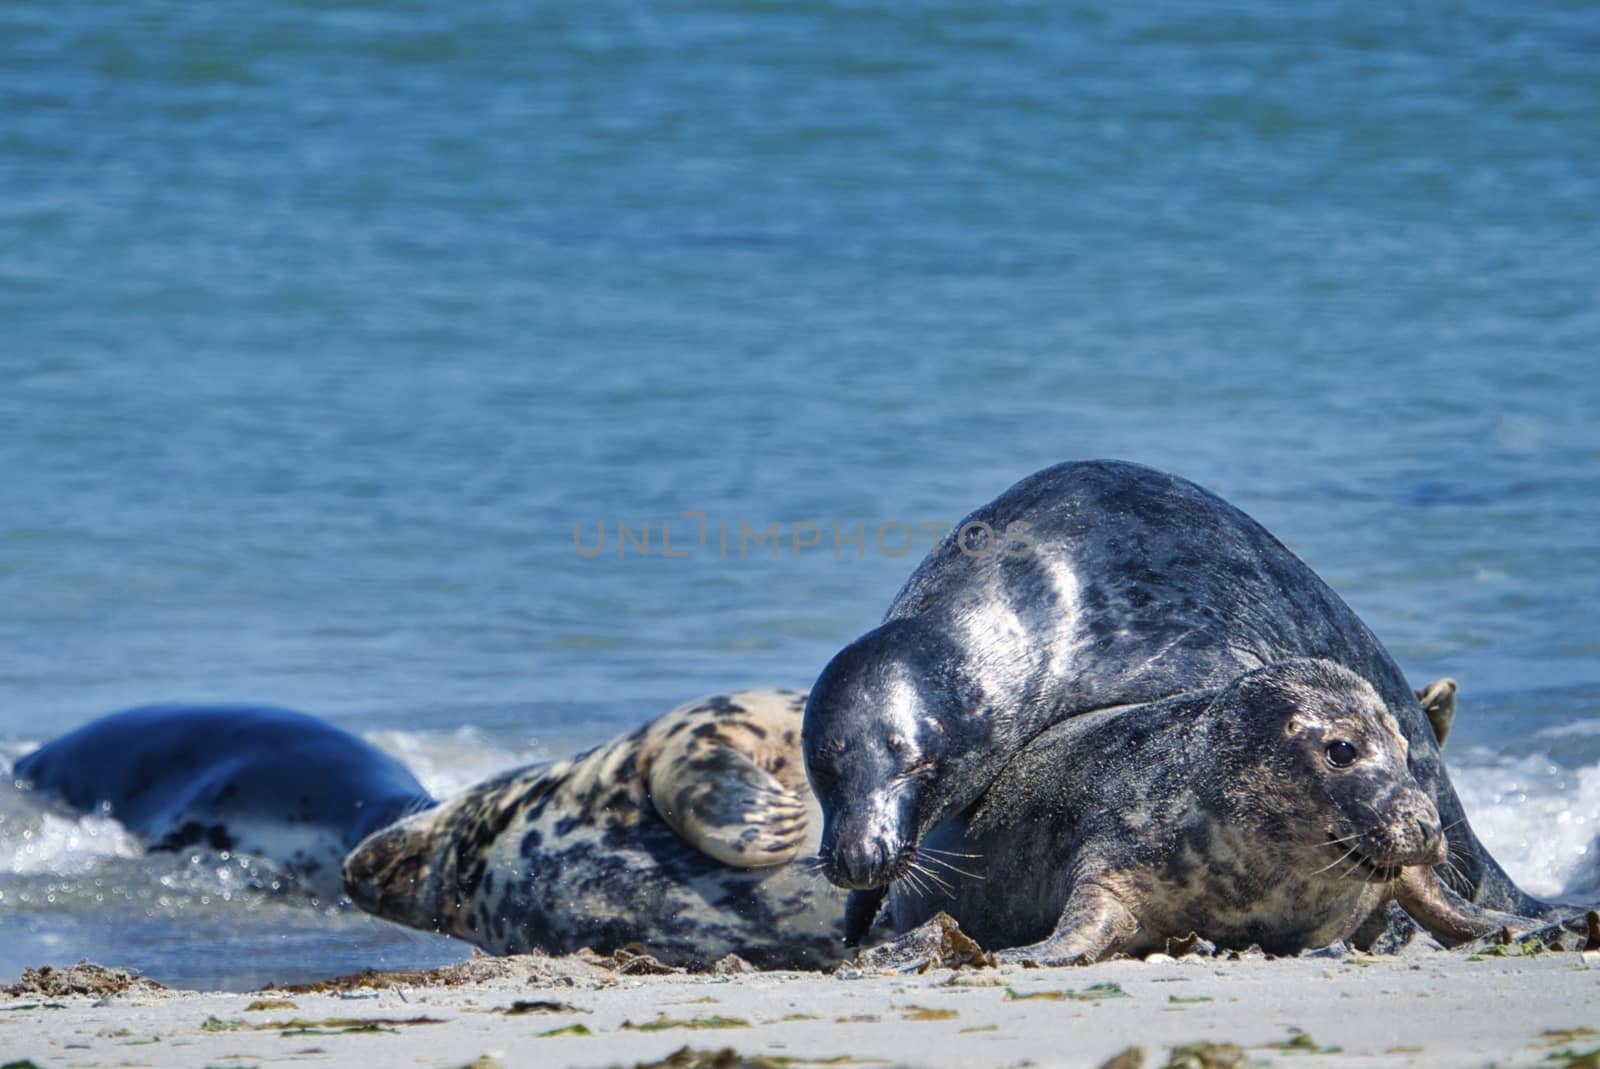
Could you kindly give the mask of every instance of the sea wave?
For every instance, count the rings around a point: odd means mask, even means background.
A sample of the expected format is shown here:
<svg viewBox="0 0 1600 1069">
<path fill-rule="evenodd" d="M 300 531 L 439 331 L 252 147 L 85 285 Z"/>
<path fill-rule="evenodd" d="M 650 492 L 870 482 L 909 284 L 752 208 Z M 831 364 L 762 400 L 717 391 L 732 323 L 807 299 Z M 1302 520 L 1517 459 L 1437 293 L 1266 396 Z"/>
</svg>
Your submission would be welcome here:
<svg viewBox="0 0 1600 1069">
<path fill-rule="evenodd" d="M 1595 838 L 1600 829 L 1600 763 L 1569 768 L 1544 755 L 1507 757 L 1486 749 L 1474 749 L 1461 755 L 1449 754 L 1450 772 L 1474 830 L 1511 876 L 1530 893 L 1546 897 L 1592 897 L 1600 885 L 1600 847 Z"/>
</svg>

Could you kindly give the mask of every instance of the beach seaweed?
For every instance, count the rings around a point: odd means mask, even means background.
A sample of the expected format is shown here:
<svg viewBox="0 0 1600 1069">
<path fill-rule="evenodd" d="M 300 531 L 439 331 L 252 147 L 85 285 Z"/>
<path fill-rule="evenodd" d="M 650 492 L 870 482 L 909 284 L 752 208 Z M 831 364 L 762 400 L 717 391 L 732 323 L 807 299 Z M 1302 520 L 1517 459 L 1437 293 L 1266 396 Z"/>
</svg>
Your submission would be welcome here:
<svg viewBox="0 0 1600 1069">
<path fill-rule="evenodd" d="M 953 1019 L 959 1016 L 958 1010 L 931 1008 L 916 1005 L 906 1006 L 902 1016 L 903 1020 L 921 1022 Z"/>
<path fill-rule="evenodd" d="M 536 1037 L 541 1038 L 569 1036 L 589 1036 L 593 1034 L 589 1028 L 580 1022 L 538 1033 Z"/>
<path fill-rule="evenodd" d="M 657 1061 L 636 1063 L 634 1069 L 778 1069 L 781 1063 L 768 1057 L 743 1055 L 729 1048 L 712 1051 L 706 1050 L 695 1050 L 685 1045 Z"/>
<path fill-rule="evenodd" d="M 222 1020 L 212 1016 L 201 1028 L 206 1031 L 230 1031 L 241 1029 L 260 1031 L 278 1031 L 281 1036 L 364 1034 L 383 1032 L 396 1033 L 401 1026 L 408 1026 L 446 1023 L 443 1019 L 420 1016 L 407 1019 L 330 1017 L 318 1020 L 301 1018 L 255 1024 L 240 1020 Z"/>
<path fill-rule="evenodd" d="M 1545 1046 L 1554 1046 L 1567 1044 L 1600 1036 L 1600 1030 L 1585 1025 L 1573 1028 L 1565 1029 L 1549 1029 L 1542 1032 L 1534 1043 Z"/>
<path fill-rule="evenodd" d="M 290 1028 L 280 1032 L 280 1037 L 317 1036 L 356 1034 L 399 1033 L 399 1029 L 381 1025 L 373 1021 L 347 1027 L 330 1029 L 311 1027 Z"/>
<path fill-rule="evenodd" d="M 276 1010 L 298 1010 L 297 1004 L 291 1000 L 279 998 L 263 998 L 251 1002 L 245 1007 L 243 1012 L 269 1011 Z"/>
<path fill-rule="evenodd" d="M 1315 1051 L 1319 1049 L 1316 1043 L 1309 1034 L 1301 1030 L 1296 1029 L 1291 1031 L 1290 1037 L 1284 1040 L 1263 1045 L 1268 1049 L 1273 1049 L 1285 1051 Z"/>
<path fill-rule="evenodd" d="M 163 990 L 163 985 L 121 970 L 111 969 L 86 961 L 81 961 L 75 965 L 63 968 L 47 965 L 25 969 L 18 983 L 0 988 L 0 993 L 10 997 L 42 996 L 49 998 L 73 995 L 89 995 L 101 997 L 120 994 L 131 990 L 144 991 Z"/>
<path fill-rule="evenodd" d="M 1142 1069 L 1145 1059 L 1145 1052 L 1143 1048 L 1138 1046 L 1130 1046 L 1114 1055 L 1102 1064 L 1098 1069 Z"/>
<path fill-rule="evenodd" d="M 674 1019 L 661 1014 L 656 1019 L 641 1024 L 625 1021 L 621 1027 L 625 1030 L 633 1030 L 643 1032 L 653 1032 L 679 1028 L 694 1029 L 716 1029 L 749 1027 L 749 1021 L 742 1018 L 716 1015 L 689 1019 Z"/>
<path fill-rule="evenodd" d="M 1041 1000 L 1062 1001 L 1067 997 L 1066 992 L 1061 990 L 1049 990 L 1030 992 L 1022 992 L 1007 986 L 1005 996 L 1007 1001 L 1026 1000 Z"/>
<path fill-rule="evenodd" d="M 1245 1064 L 1245 1051 L 1236 1044 L 1201 1041 L 1173 1047 L 1164 1069 L 1234 1069 Z"/>
<path fill-rule="evenodd" d="M 590 1011 L 562 1002 L 550 1000 L 516 1000 L 507 1008 L 491 1010 L 509 1016 L 543 1013 L 586 1013 Z"/>
<path fill-rule="evenodd" d="M 788 1069 L 795 1066 L 868 1064 L 847 1054 L 825 1058 L 811 1058 L 783 1055 L 746 1055 L 729 1048 L 714 1050 L 696 1050 L 684 1045 L 658 1061 L 636 1063 L 633 1069 Z"/>
<path fill-rule="evenodd" d="M 1050 990 L 1031 992 L 1021 992 L 1008 986 L 1006 990 L 1007 1001 L 1038 999 L 1057 1001 L 1069 1000 L 1078 1001 L 1097 1001 L 1103 999 L 1131 997 L 1116 982 L 1101 982 L 1080 990 Z"/>
</svg>

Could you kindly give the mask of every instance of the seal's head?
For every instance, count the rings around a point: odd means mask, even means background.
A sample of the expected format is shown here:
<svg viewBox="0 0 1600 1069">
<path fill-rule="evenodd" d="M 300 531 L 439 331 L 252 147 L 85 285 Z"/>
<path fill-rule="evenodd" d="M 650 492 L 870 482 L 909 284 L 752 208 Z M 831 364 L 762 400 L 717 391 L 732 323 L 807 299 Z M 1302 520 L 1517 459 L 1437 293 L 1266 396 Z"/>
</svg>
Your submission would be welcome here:
<svg viewBox="0 0 1600 1069">
<path fill-rule="evenodd" d="M 1258 763 L 1223 787 L 1242 811 L 1264 814 L 1290 843 L 1327 858 L 1330 876 L 1382 882 L 1395 880 L 1404 866 L 1439 864 L 1446 859 L 1446 842 L 1436 807 L 1408 768 L 1409 744 L 1371 684 L 1341 666 L 1323 660 L 1290 660 L 1244 675 L 1229 686 L 1222 696 L 1224 719 Z"/>
<path fill-rule="evenodd" d="M 825 820 L 819 852 L 826 877 L 839 886 L 862 889 L 884 886 L 905 873 L 914 863 L 917 843 L 929 828 L 972 800 L 983 787 L 977 768 L 988 749 L 983 743 L 991 726 L 975 712 L 978 701 L 959 671 L 959 660 L 947 640 L 915 625 L 896 620 L 871 632 L 834 656 L 813 687 L 806 707 L 803 734 L 807 772 Z"/>
<path fill-rule="evenodd" d="M 438 832 L 437 819 L 442 809 L 418 814 L 378 830 L 356 845 L 343 862 L 342 875 L 345 892 L 358 907 L 375 915 L 421 929 L 454 933 L 455 896 L 443 893 L 451 881 L 452 858 Z"/>
</svg>

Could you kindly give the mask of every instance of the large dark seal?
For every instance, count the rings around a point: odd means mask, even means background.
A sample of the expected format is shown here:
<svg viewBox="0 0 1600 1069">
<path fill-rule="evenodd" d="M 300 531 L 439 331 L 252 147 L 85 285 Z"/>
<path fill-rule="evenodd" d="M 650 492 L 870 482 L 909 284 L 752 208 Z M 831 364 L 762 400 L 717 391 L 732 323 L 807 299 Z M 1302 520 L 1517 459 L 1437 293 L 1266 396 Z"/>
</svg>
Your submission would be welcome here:
<svg viewBox="0 0 1600 1069">
<path fill-rule="evenodd" d="M 813 967 L 839 960 L 845 950 L 839 896 L 804 861 L 817 847 L 819 820 L 804 777 L 799 739 L 805 695 L 797 691 L 746 691 L 707 698 L 679 707 L 630 734 L 572 760 L 511 771 L 443 802 L 438 808 L 377 832 L 345 860 L 346 889 L 358 906 L 393 921 L 460 937 L 496 954 L 528 952 L 568 953 L 586 946 L 606 953 L 636 942 L 667 963 L 701 966 L 733 953 L 765 967 Z"/>
<path fill-rule="evenodd" d="M 1057 966 L 1161 949 L 1167 940 L 1196 933 L 1219 946 L 1287 954 L 1351 938 L 1366 918 L 1391 899 L 1447 945 L 1525 923 L 1463 902 L 1443 887 L 1433 868 L 1445 858 L 1447 837 L 1433 803 L 1407 768 L 1408 742 L 1370 684 L 1331 661 L 1287 660 L 1241 676 L 1223 689 L 1192 693 L 1140 707 L 1098 710 L 1061 722 L 1030 742 L 965 817 L 939 824 L 924 841 L 922 872 L 895 884 L 888 906 L 895 930 L 906 931 L 942 910 L 953 914 L 967 933 L 1004 959 Z M 987 878 L 967 867 L 980 859 Z"/>
<path fill-rule="evenodd" d="M 1195 691 L 1219 689 L 1246 673 L 1290 659 L 1316 658 L 1342 665 L 1370 684 L 1408 742 L 1408 768 L 1449 829 L 1449 857 L 1438 870 L 1457 895 L 1489 908 L 1529 914 L 1546 908 L 1516 887 L 1477 841 L 1444 770 L 1432 727 L 1395 663 L 1367 627 L 1306 565 L 1246 514 L 1190 482 L 1138 465 L 1109 460 L 1061 464 L 1026 478 L 968 517 L 914 572 L 879 626 L 834 656 L 812 690 L 804 719 L 807 766 L 825 818 L 820 857 L 832 882 L 867 892 L 851 897 L 852 928 L 858 933 L 870 921 L 887 885 L 909 872 L 924 834 L 977 804 L 1028 742 L 1055 724 L 1095 710 L 1144 705 Z"/>
<path fill-rule="evenodd" d="M 265 859 L 295 887 L 330 900 L 341 894 L 340 865 L 348 850 L 374 830 L 434 802 L 405 766 L 367 743 L 310 715 L 282 709 L 240 705 L 149 705 L 103 716 L 19 759 L 13 771 L 18 781 L 81 812 L 103 812 L 115 818 L 143 841 L 149 851 L 215 850 Z"/>
</svg>

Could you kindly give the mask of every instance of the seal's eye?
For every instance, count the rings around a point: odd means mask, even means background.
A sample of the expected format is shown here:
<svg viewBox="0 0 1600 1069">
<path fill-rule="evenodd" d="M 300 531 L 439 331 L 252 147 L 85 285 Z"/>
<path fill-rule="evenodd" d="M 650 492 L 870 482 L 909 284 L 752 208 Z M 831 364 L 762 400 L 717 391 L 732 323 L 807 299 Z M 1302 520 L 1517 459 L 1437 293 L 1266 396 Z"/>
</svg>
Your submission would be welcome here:
<svg viewBox="0 0 1600 1069">
<path fill-rule="evenodd" d="M 1356 759 L 1358 755 L 1357 748 L 1350 742 L 1343 740 L 1337 740 L 1327 745 L 1325 753 L 1328 761 L 1333 767 L 1342 768 L 1349 767 Z"/>
</svg>

